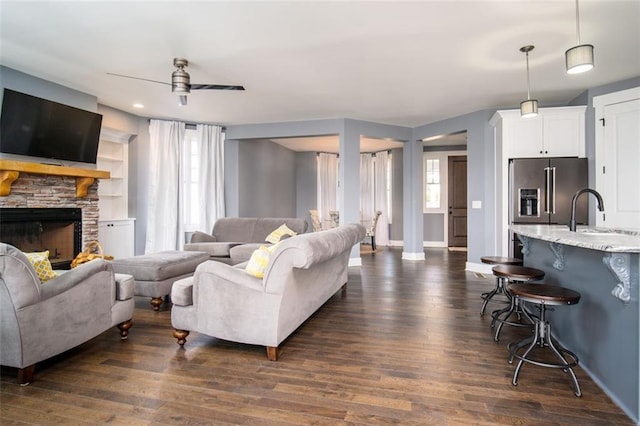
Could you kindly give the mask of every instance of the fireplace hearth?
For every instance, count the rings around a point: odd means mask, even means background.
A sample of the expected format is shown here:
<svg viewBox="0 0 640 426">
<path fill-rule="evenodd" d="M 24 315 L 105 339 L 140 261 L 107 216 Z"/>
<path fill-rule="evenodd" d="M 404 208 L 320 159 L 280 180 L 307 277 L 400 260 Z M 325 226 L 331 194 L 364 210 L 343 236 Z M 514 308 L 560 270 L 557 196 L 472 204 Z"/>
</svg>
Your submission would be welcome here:
<svg viewBox="0 0 640 426">
<path fill-rule="evenodd" d="M 0 208 L 0 241 L 10 244 L 25 252 L 33 252 L 49 250 L 49 257 L 54 269 L 68 269 L 73 258 L 80 252 L 82 243 L 82 210 L 78 208 Z"/>
</svg>

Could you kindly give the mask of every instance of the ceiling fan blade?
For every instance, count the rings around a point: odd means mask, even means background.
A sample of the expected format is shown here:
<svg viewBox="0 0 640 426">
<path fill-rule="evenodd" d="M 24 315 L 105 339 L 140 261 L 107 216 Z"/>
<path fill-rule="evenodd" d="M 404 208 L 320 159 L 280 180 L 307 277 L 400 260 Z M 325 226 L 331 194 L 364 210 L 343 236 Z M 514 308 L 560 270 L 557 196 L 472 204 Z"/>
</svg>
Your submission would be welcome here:
<svg viewBox="0 0 640 426">
<path fill-rule="evenodd" d="M 143 78 L 125 75 L 118 74 L 114 73 L 106 73 L 109 75 L 126 78 L 132 79 L 145 81 L 157 83 L 167 85 L 172 85 L 170 83 L 154 80 Z"/>
<path fill-rule="evenodd" d="M 230 90 L 243 91 L 246 89 L 242 86 L 236 85 L 229 85 L 207 84 L 191 84 L 191 89 L 194 90 L 206 89 L 221 90 Z"/>
</svg>

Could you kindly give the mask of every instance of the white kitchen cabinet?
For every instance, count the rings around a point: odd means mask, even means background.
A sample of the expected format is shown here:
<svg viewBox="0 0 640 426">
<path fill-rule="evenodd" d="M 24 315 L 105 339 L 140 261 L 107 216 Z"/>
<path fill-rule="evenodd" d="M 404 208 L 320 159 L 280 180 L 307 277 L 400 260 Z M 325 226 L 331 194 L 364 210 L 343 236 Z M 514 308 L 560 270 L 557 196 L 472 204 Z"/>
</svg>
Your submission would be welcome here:
<svg viewBox="0 0 640 426">
<path fill-rule="evenodd" d="M 134 256 L 134 227 L 135 219 L 123 219 L 121 220 L 99 221 L 99 240 L 103 248 L 105 254 L 114 256 L 115 259 L 130 257 Z"/>
<path fill-rule="evenodd" d="M 502 150 L 506 158 L 572 157 L 585 157 L 585 106 L 572 107 L 540 108 L 538 116 L 531 118 L 521 118 L 519 110 L 506 110 L 496 112 L 491 121 L 496 127 L 496 131 L 501 133 Z"/>
</svg>

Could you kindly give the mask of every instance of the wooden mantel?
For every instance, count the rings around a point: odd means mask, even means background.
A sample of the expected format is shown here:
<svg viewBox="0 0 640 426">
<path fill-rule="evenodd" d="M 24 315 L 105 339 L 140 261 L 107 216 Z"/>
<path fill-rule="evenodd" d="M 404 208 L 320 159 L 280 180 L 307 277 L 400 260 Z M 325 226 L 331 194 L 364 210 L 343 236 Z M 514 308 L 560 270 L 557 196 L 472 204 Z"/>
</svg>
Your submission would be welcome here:
<svg viewBox="0 0 640 426">
<path fill-rule="evenodd" d="M 96 178 L 110 179 L 110 171 L 43 164 L 28 162 L 0 159 L 0 196 L 8 196 L 11 192 L 11 185 L 19 176 L 20 172 L 49 175 L 76 177 L 76 196 L 82 198 L 87 197 L 88 187 L 92 185 Z"/>
</svg>

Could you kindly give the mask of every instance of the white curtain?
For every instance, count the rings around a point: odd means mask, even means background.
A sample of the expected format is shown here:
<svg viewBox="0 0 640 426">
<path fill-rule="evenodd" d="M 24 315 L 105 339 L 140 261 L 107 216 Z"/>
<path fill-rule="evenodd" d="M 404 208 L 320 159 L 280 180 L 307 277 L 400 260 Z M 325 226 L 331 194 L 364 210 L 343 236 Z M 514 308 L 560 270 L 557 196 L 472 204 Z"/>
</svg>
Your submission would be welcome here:
<svg viewBox="0 0 640 426">
<path fill-rule="evenodd" d="M 374 163 L 372 154 L 360 154 L 360 218 L 368 229 L 375 214 L 374 193 Z"/>
<path fill-rule="evenodd" d="M 327 228 L 330 220 L 329 211 L 340 210 L 337 201 L 338 175 L 338 156 L 335 154 L 319 153 L 318 160 L 317 208 L 323 228 Z"/>
<path fill-rule="evenodd" d="M 197 134 L 197 146 L 199 157 L 198 196 L 199 208 L 199 222 L 196 228 L 202 230 L 209 232 L 213 229 L 213 225 L 218 218 L 224 217 L 225 213 L 224 192 L 224 170 L 223 166 L 224 162 L 224 140 L 221 126 L 197 124 L 196 128 Z"/>
<path fill-rule="evenodd" d="M 378 223 L 376 229 L 376 245 L 386 246 L 389 245 L 389 228 L 388 224 L 387 199 L 388 192 L 387 183 L 387 166 L 389 158 L 389 155 L 387 151 L 382 151 L 377 153 L 376 152 L 375 167 L 375 211 L 381 211 L 382 213 L 378 220 Z"/>
<path fill-rule="evenodd" d="M 185 124 L 173 121 L 150 120 L 150 178 L 148 212 L 145 253 L 153 253 L 165 250 L 176 250 L 181 248 L 184 240 L 182 213 L 183 209 L 183 193 L 181 189 L 181 145 L 184 139 Z"/>
</svg>

